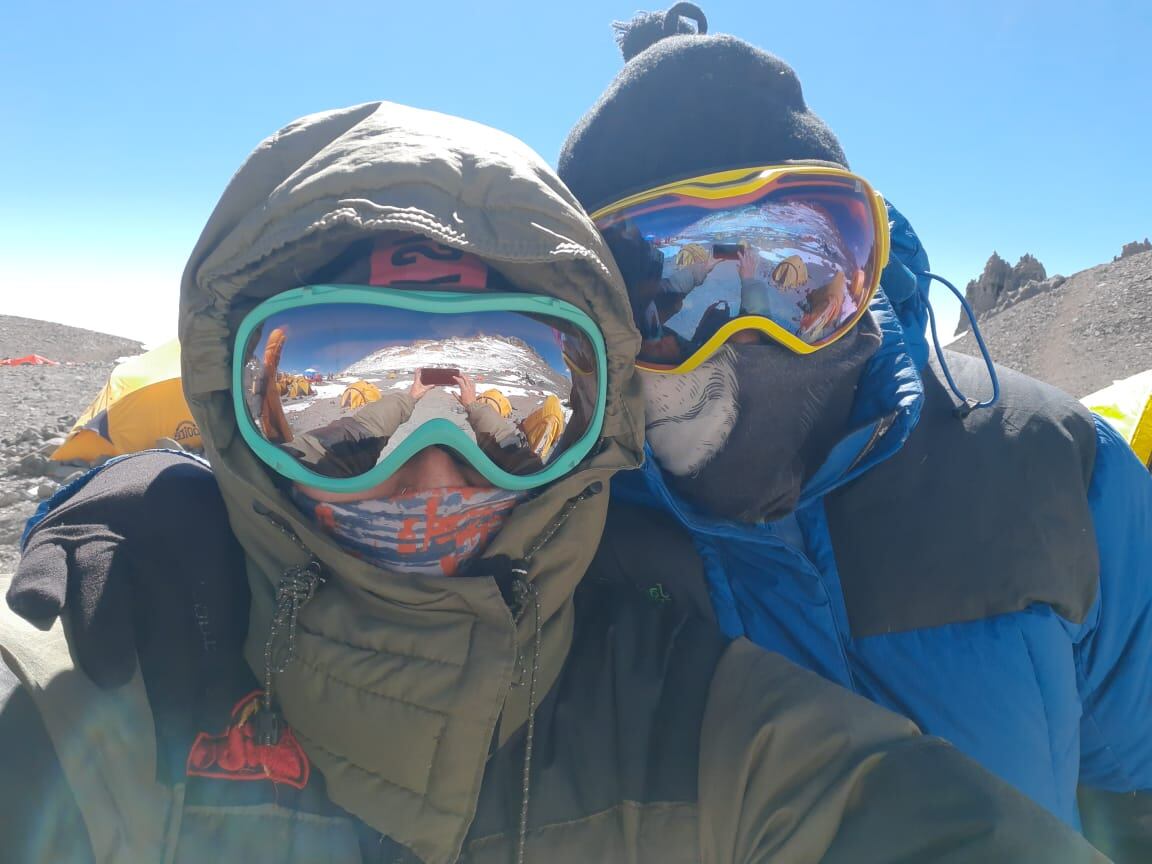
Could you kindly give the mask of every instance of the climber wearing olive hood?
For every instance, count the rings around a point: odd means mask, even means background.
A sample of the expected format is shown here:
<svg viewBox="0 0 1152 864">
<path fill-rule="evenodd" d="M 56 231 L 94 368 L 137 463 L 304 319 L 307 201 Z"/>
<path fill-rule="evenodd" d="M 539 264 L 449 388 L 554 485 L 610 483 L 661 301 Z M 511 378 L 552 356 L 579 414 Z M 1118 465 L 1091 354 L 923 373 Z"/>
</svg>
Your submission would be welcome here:
<svg viewBox="0 0 1152 864">
<path fill-rule="evenodd" d="M 1128 860 L 1152 859 L 1152 479 L 1113 429 L 1065 393 L 990 363 L 942 350 L 928 363 L 929 262 L 908 222 L 855 173 L 830 128 L 807 107 L 797 75 L 784 61 L 732 36 L 710 34 L 700 8 L 681 2 L 665 13 L 643 13 L 618 29 L 626 66 L 570 133 L 559 158 L 559 175 L 590 212 L 619 263 L 644 340 L 638 356 L 651 461 L 613 483 L 613 495 L 669 513 L 690 531 L 703 560 L 713 606 L 725 634 L 745 637 L 914 720 L 922 729 L 944 738 L 1078 828 L 1078 791 L 1089 837 Z M 914 106 L 894 105 L 913 131 Z M 909 135 L 892 146 L 924 146 Z"/>
<path fill-rule="evenodd" d="M 597 231 L 544 163 L 515 139 L 473 123 L 380 102 L 303 118 L 263 143 L 231 181 L 195 248 L 183 279 L 180 329 L 185 389 L 204 438 L 210 469 L 182 453 L 146 452 L 109 464 L 56 498 L 32 523 L 0 623 L 0 797 L 7 861 L 482 862 L 845 862 L 911 860 L 939 852 L 954 861 L 1100 861 L 1054 818 L 938 740 L 922 737 L 908 722 L 743 641 L 728 642 L 692 601 L 692 582 L 642 564 L 653 543 L 694 554 L 680 534 L 604 529 L 610 476 L 640 462 L 642 417 L 632 370 L 638 343 L 621 280 Z M 447 383 L 481 380 L 505 393 L 513 410 L 562 404 L 565 428 L 545 458 L 504 461 Z M 402 396 L 342 423 L 325 396 L 283 404 L 273 390 L 278 372 L 309 368 L 357 376 Z M 128 664 L 112 655 L 99 634 L 133 643 Z"/>
</svg>

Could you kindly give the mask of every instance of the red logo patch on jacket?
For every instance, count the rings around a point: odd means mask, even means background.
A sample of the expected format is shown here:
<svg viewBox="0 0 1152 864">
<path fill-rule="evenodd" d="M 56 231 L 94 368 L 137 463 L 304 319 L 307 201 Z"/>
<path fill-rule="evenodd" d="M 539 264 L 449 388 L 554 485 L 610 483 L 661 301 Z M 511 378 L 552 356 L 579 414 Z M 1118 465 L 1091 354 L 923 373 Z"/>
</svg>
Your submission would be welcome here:
<svg viewBox="0 0 1152 864">
<path fill-rule="evenodd" d="M 291 729 L 285 728 L 275 745 L 261 745 L 256 742 L 251 719 L 260 706 L 262 691 L 256 690 L 243 698 L 232 710 L 230 724 L 222 734 L 214 735 L 202 731 L 193 742 L 186 765 L 186 775 L 238 781 L 263 780 L 286 784 L 298 789 L 303 789 L 309 778 L 310 764 Z"/>
</svg>

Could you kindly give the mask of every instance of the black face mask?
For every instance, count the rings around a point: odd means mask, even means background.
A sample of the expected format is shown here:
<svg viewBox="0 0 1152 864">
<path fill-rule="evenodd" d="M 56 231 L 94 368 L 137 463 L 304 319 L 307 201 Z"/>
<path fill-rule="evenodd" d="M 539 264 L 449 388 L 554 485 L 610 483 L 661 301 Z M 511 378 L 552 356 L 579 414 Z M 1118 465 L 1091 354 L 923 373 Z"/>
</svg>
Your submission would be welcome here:
<svg viewBox="0 0 1152 864">
<path fill-rule="evenodd" d="M 880 332 L 871 315 L 866 315 L 850 333 L 826 348 L 809 355 L 798 355 L 775 343 L 731 345 L 715 362 L 730 364 L 729 377 L 735 381 L 735 393 L 718 390 L 701 398 L 736 399 L 736 417 L 721 446 L 702 464 L 687 473 L 673 474 L 660 454 L 679 439 L 686 442 L 699 438 L 692 427 L 695 418 L 709 412 L 689 409 L 676 416 L 663 415 L 661 406 L 648 399 L 650 440 L 672 489 L 702 511 L 717 517 L 747 523 L 776 520 L 793 511 L 805 483 L 823 463 L 833 446 L 847 433 L 846 425 L 863 367 L 880 346 Z M 666 443 L 656 444 L 661 424 L 682 424 L 671 437 L 663 430 Z"/>
</svg>

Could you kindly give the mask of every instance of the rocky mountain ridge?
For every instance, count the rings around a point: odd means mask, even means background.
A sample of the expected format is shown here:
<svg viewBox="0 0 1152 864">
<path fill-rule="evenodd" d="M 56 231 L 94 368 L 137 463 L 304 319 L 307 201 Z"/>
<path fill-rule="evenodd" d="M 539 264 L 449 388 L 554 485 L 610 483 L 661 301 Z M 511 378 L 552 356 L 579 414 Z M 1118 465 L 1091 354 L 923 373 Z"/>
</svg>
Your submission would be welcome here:
<svg viewBox="0 0 1152 864">
<path fill-rule="evenodd" d="M 1059 287 L 1065 281 L 1065 277 L 1058 275 L 1048 278 L 1044 264 L 1030 254 L 1023 255 L 1014 267 L 993 251 L 980 277 L 969 282 L 966 287 L 965 297 L 978 321 L 1039 293 Z M 971 326 L 967 316 L 962 315 L 957 326 L 957 334 L 967 332 Z"/>
<path fill-rule="evenodd" d="M 981 278 L 970 283 L 966 299 L 973 301 L 979 327 L 995 362 L 1030 375 L 1081 397 L 1128 376 L 1152 368 L 1152 253 L 1138 243 L 1125 245 L 1123 254 L 1112 261 L 1077 273 L 1070 277 L 1035 278 L 1044 268 L 1032 257 L 1019 272 L 1032 276 L 1021 283 L 1015 269 L 994 255 Z M 950 343 L 949 348 L 978 357 L 979 351 L 971 332 Z M 989 290 L 998 283 L 999 293 Z"/>
<path fill-rule="evenodd" d="M 142 342 L 82 328 L 33 319 L 0 314 L 0 358 L 16 357 L 36 354 L 61 363 L 113 363 L 117 358 L 139 354 L 143 349 Z"/>
</svg>

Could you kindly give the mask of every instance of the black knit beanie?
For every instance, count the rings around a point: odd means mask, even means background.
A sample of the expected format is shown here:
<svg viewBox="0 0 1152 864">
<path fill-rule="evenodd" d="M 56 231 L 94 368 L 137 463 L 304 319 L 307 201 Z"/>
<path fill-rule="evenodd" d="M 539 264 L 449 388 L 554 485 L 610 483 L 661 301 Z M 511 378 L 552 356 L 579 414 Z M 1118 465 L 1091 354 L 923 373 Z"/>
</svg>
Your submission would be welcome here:
<svg viewBox="0 0 1152 864">
<path fill-rule="evenodd" d="M 571 131 L 561 151 L 558 166 L 559 175 L 590 213 L 628 194 L 670 181 L 731 168 L 750 167 L 802 159 L 824 160 L 847 167 L 847 160 L 833 132 L 805 104 L 800 83 L 791 67 L 778 58 L 730 35 L 708 35 L 705 15 L 695 4 L 682 2 L 661 13 L 639 13 L 631 22 L 614 24 L 626 64 L 602 96 Z"/>
</svg>

